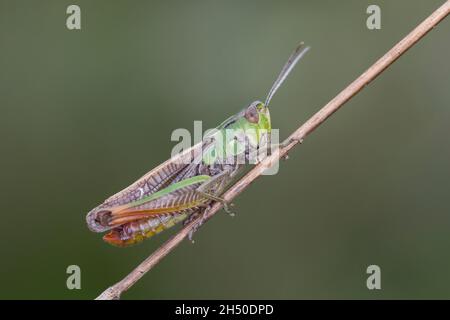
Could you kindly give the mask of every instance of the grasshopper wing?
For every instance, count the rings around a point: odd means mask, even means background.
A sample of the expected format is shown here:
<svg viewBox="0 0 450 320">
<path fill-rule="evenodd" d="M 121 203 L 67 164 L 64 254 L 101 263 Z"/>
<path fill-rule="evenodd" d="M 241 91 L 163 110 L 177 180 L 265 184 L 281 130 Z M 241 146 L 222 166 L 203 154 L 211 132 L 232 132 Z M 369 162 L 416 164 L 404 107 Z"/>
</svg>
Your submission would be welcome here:
<svg viewBox="0 0 450 320">
<path fill-rule="evenodd" d="M 172 183 L 182 171 L 198 165 L 195 161 L 202 153 L 204 142 L 201 142 L 173 157 L 150 171 L 135 182 L 126 188 L 105 200 L 102 204 L 93 209 L 87 214 L 86 219 L 89 229 L 95 232 L 104 232 L 112 228 L 104 218 L 111 214 L 111 209 L 117 207 L 123 206 L 138 200 L 146 196 L 150 195 L 163 189 Z"/>
<path fill-rule="evenodd" d="M 193 177 L 187 178 L 172 184 L 165 188 L 155 193 L 143 198 L 125 205 L 110 208 L 108 218 L 108 225 L 112 227 L 116 227 L 133 221 L 148 218 L 152 218 L 167 215 L 178 214 L 185 211 L 195 209 L 206 202 L 206 198 L 196 191 L 200 185 L 212 178 L 207 175 L 199 175 Z"/>
<path fill-rule="evenodd" d="M 202 205 L 211 200 L 206 198 L 196 191 L 203 183 L 212 179 L 209 175 L 200 175 L 184 179 L 169 186 L 155 193 L 138 200 L 125 205 L 110 208 L 109 214 L 104 216 L 105 220 L 113 229 L 102 238 L 107 242 L 114 245 L 123 247 L 140 242 L 145 239 L 168 228 L 185 219 L 191 214 L 200 210 Z"/>
</svg>

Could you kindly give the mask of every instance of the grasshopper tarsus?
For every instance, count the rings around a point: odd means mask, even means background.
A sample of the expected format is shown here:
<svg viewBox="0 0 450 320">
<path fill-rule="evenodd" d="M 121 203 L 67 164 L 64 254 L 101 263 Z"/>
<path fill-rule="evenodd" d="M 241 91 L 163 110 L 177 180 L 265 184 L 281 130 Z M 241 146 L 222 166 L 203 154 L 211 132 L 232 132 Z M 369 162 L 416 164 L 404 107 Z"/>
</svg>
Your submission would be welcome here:
<svg viewBox="0 0 450 320">
<path fill-rule="evenodd" d="M 225 201 L 221 204 L 223 204 L 223 208 L 225 212 L 226 213 L 231 217 L 232 217 L 236 216 L 235 212 L 233 212 L 230 208 L 230 207 L 234 207 L 234 204 L 232 203 L 228 203 L 224 200 Z"/>
</svg>

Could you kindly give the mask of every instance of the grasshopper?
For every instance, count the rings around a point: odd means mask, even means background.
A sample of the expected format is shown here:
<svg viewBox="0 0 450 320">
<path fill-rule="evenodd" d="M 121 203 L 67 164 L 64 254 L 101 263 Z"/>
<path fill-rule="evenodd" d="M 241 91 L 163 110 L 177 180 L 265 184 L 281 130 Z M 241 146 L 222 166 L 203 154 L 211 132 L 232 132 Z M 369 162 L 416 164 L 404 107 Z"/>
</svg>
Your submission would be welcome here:
<svg viewBox="0 0 450 320">
<path fill-rule="evenodd" d="M 102 238 L 108 243 L 121 247 L 138 243 L 182 221 L 187 222 L 194 217 L 202 214 L 215 201 L 221 202 L 226 212 L 232 214 L 228 203 L 220 197 L 228 185 L 242 170 L 254 154 L 271 147 L 270 135 L 271 129 L 271 120 L 268 106 L 273 96 L 297 63 L 310 48 L 301 43 L 290 56 L 271 88 L 264 102 L 254 101 L 238 113 L 228 118 L 211 133 L 206 135 L 201 142 L 169 159 L 149 172 L 132 184 L 109 198 L 88 213 L 86 218 L 89 229 L 95 232 L 109 232 Z"/>
</svg>

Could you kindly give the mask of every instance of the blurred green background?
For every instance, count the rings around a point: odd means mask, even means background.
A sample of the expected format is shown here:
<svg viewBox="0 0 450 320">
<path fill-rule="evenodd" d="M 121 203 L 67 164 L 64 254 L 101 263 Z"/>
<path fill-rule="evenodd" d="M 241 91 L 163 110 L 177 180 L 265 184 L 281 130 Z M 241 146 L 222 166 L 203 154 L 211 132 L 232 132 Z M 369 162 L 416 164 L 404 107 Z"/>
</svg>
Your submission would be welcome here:
<svg viewBox="0 0 450 320">
<path fill-rule="evenodd" d="M 80 1 L 0 1 L 0 161 L 1 187 L 0 298 L 91 299 L 130 271 L 179 228 L 168 231 L 138 246 L 122 249 L 109 246 L 86 228 L 85 213 L 169 157 L 174 144 L 169 137 L 174 128 L 193 128 L 193 120 L 204 120 L 204 128 L 211 128 L 255 99 L 263 99 L 291 50 L 302 40 L 313 47 L 272 101 L 272 122 L 284 138 L 445 1 L 441 0 L 351 1 Z M 450 298 L 450 125 L 450 68 L 448 62 L 450 50 L 450 23 L 447 19 L 314 133 L 282 163 L 279 175 L 262 177 L 235 201 L 237 215 L 234 219 L 220 213 L 196 233 L 194 246 L 186 241 L 124 295 L 123 299 L 216 298 Z M 366 287 L 366 267 L 374 263 L 382 267 L 382 291 L 369 291 Z M 67 5 L 78 4 L 82 11 L 82 31 L 70 31 L 65 27 Z M 382 30 L 374 31 L 366 29 L 367 5 L 378 4 L 382 11 Z M 66 266 L 78 264 L 82 271 L 82 290 L 66 289 Z"/>
</svg>

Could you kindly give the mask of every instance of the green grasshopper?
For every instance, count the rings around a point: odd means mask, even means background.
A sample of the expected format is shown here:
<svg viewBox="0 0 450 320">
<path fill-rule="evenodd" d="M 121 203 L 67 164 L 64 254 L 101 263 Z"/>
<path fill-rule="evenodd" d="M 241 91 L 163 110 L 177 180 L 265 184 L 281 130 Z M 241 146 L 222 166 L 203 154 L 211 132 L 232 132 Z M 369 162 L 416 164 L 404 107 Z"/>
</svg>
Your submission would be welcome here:
<svg viewBox="0 0 450 320">
<path fill-rule="evenodd" d="M 256 100 L 242 110 L 225 121 L 211 133 L 205 136 L 201 142 L 169 159 L 146 174 L 128 187 L 109 198 L 88 213 L 86 218 L 89 229 L 95 232 L 109 232 L 102 238 L 108 243 L 122 247 L 140 242 L 182 221 L 186 222 L 201 214 L 216 200 L 223 203 L 225 211 L 231 214 L 228 203 L 220 197 L 228 185 L 241 171 L 255 153 L 271 148 L 271 121 L 268 106 L 273 96 L 296 64 L 309 48 L 301 43 L 290 56 L 270 90 L 264 103 Z"/>
</svg>

